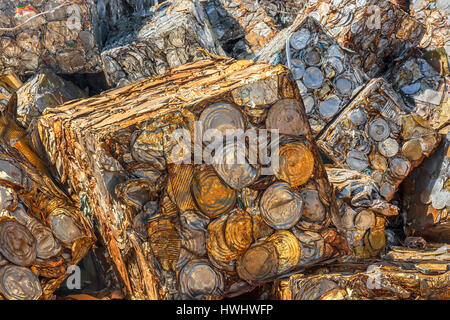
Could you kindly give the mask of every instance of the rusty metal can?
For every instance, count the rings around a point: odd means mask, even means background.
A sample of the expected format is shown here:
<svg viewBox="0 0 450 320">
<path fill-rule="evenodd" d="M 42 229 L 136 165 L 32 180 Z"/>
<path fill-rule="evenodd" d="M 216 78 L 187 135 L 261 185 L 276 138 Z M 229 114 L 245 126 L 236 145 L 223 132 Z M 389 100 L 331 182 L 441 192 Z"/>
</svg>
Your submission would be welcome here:
<svg viewBox="0 0 450 320">
<path fill-rule="evenodd" d="M 8 300 L 36 300 L 42 296 L 42 289 L 37 276 L 29 268 L 12 265 L 7 265 L 0 268 L 0 291 Z"/>
</svg>

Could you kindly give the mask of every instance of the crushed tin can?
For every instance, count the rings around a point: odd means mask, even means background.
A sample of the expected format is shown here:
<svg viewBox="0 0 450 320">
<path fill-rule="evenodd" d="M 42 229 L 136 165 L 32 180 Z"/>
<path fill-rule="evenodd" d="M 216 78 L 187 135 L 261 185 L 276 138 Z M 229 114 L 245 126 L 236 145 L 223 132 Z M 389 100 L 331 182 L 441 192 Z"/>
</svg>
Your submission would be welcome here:
<svg viewBox="0 0 450 320">
<path fill-rule="evenodd" d="M 212 24 L 213 30 L 225 51 L 230 56 L 237 59 L 252 59 L 283 27 L 275 24 L 274 18 L 265 11 L 265 7 L 260 4 L 253 1 L 239 0 L 210 0 L 202 3 L 209 18 Z"/>
<path fill-rule="evenodd" d="M 438 129 L 450 122 L 450 113 L 449 90 L 450 80 L 436 72 L 433 68 L 424 58 L 416 57 L 411 57 L 400 61 L 396 62 L 386 77 L 396 91 L 400 93 L 406 105 L 410 111 L 416 113 L 429 122 L 433 128 Z"/>
<path fill-rule="evenodd" d="M 404 208 L 407 217 L 406 226 L 406 231 L 409 236 L 420 236 L 430 241 L 450 243 L 450 140 L 450 134 L 447 127 L 447 133 L 443 138 L 441 143 L 437 150 L 407 177 L 402 187 L 404 203 Z"/>
<path fill-rule="evenodd" d="M 303 20 L 297 19 L 295 23 L 281 32 L 259 53 L 257 60 L 275 64 L 280 63 L 289 67 L 298 86 L 301 94 L 313 133 L 317 134 L 341 111 L 368 80 L 367 75 L 358 68 L 358 56 L 340 47 L 338 43 L 327 33 L 313 17 L 307 17 Z"/>
<path fill-rule="evenodd" d="M 427 124 L 425 120 L 417 115 L 409 113 L 401 98 L 384 79 L 378 78 L 370 81 L 367 85 L 318 138 L 318 145 L 327 156 L 337 165 L 341 167 L 361 172 L 371 176 L 379 188 L 380 194 L 385 200 L 390 201 L 399 185 L 411 171 L 415 167 L 431 154 L 440 142 L 440 137 L 436 131 Z"/>
<path fill-rule="evenodd" d="M 448 34 L 450 27 L 450 23 L 448 17 L 450 13 L 450 5 L 448 1 L 442 0 L 425 1 L 423 0 L 409 0 L 409 14 L 412 16 L 423 24 L 425 28 L 425 32 L 419 44 L 420 47 L 429 50 L 444 47 L 448 56 L 450 53 L 450 41 Z"/>
<path fill-rule="evenodd" d="M 387 68 L 389 61 L 402 56 L 409 47 L 418 45 L 424 33 L 423 25 L 394 4 L 386 0 L 347 0 L 341 1 L 320 0 L 308 2 L 304 7 L 300 9 L 297 18 L 302 20 L 308 16 L 314 17 L 340 45 L 353 51 L 360 56 L 359 67 L 371 78 L 379 75 Z"/>
<path fill-rule="evenodd" d="M 69 275 L 67 271 L 78 263 L 88 251 L 96 240 L 92 230 L 92 224 L 82 216 L 77 207 L 53 181 L 44 163 L 31 149 L 26 139 L 26 132 L 15 124 L 14 120 L 2 115 L 2 132 L 3 139 L 0 145 L 0 170 L 2 174 L 0 186 L 0 297 L 16 300 L 45 299 L 51 299 L 53 293 Z"/>
<path fill-rule="evenodd" d="M 288 68 L 245 60 L 238 61 L 222 58 L 182 65 L 161 76 L 151 78 L 83 100 L 78 100 L 46 111 L 39 121 L 39 132 L 51 163 L 57 167 L 60 181 L 66 184 L 72 197 L 85 200 L 95 222 L 118 272 L 128 297 L 136 299 L 214 299 L 235 296 L 251 290 L 261 284 L 322 262 L 330 262 L 352 254 L 346 240 L 337 230 L 341 223 L 336 202 L 306 116 L 299 91 Z M 73 156 L 68 157 L 63 146 L 73 146 Z"/>
<path fill-rule="evenodd" d="M 124 28 L 109 37 L 101 53 L 102 62 L 108 84 L 113 87 L 119 87 L 149 76 L 153 76 L 163 74 L 169 69 L 189 62 L 203 59 L 207 56 L 203 49 L 213 54 L 225 56 L 225 54 L 217 40 L 206 14 L 201 6 L 189 1 L 176 0 L 160 4 L 149 16 L 135 17 L 134 24 L 124 23 Z"/>
<path fill-rule="evenodd" d="M 369 176 L 357 171 L 327 166 L 326 169 L 329 181 L 333 186 L 335 191 L 342 222 L 343 232 L 347 239 L 348 244 L 352 247 L 355 260 L 375 258 L 383 253 L 386 245 L 385 226 L 387 222 L 385 218 L 398 215 L 399 211 L 398 207 L 382 199 L 376 182 Z"/>
<path fill-rule="evenodd" d="M 401 247 L 397 247 L 384 256 L 382 260 L 372 260 L 355 263 L 349 262 L 331 265 L 324 268 L 291 276 L 286 280 L 281 280 L 272 290 L 276 299 L 287 300 L 384 300 L 388 299 L 415 300 L 425 300 L 430 299 L 445 300 L 449 299 L 448 284 L 450 280 L 450 272 L 447 267 L 450 261 L 449 248 L 445 245 L 429 247 L 422 249 L 412 249 Z"/>
</svg>

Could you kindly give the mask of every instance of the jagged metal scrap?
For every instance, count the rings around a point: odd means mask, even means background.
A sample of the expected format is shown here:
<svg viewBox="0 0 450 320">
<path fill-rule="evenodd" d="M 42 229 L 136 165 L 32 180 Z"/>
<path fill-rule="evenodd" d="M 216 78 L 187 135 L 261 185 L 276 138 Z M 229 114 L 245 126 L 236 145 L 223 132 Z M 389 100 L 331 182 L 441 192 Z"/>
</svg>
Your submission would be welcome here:
<svg viewBox="0 0 450 320">
<path fill-rule="evenodd" d="M 185 63 L 205 58 L 206 54 L 198 48 L 202 48 L 213 54 L 226 55 L 217 41 L 208 19 L 201 6 L 189 1 L 182 0 L 163 3 L 147 17 L 136 17 L 125 22 L 123 29 L 109 39 L 101 55 L 104 69 L 108 81 L 111 86 L 121 86 L 145 77 L 163 74 L 169 69 Z"/>
</svg>

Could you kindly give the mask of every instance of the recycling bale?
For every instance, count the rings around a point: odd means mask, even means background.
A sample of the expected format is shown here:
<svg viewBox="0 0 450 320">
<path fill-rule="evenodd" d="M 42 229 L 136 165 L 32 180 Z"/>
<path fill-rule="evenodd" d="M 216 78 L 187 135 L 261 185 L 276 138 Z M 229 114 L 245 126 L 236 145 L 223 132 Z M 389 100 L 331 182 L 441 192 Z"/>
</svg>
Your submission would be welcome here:
<svg viewBox="0 0 450 320">
<path fill-rule="evenodd" d="M 406 58 L 396 62 L 392 69 L 387 73 L 386 77 L 396 91 L 400 93 L 406 105 L 410 111 L 417 114 L 429 122 L 432 127 L 438 130 L 443 126 L 450 122 L 450 110 L 449 91 L 450 81 L 449 77 L 444 76 L 439 73 L 429 64 L 425 58 L 414 54 Z"/>
<path fill-rule="evenodd" d="M 444 246 L 433 246 L 422 249 L 412 249 L 401 247 L 396 247 L 380 260 L 366 260 L 359 263 L 350 262 L 331 265 L 324 268 L 290 276 L 288 279 L 280 281 L 273 289 L 273 296 L 282 300 L 449 300 L 448 284 L 450 280 L 450 274 L 448 267 L 450 257 L 448 248 Z"/>
<path fill-rule="evenodd" d="M 81 213 L 78 205 L 71 200 L 56 184 L 51 177 L 45 163 L 33 152 L 27 139 L 26 132 L 18 126 L 9 114 L 2 116 L 1 120 L 2 140 L 0 144 L 0 169 L 1 173 L 0 190 L 0 298 L 15 300 L 52 299 L 53 293 L 73 271 L 74 267 L 90 249 L 96 239 L 92 230 L 92 225 Z"/>
<path fill-rule="evenodd" d="M 407 219 L 406 224 L 406 231 L 409 236 L 422 236 L 425 240 L 444 243 L 450 243 L 450 151 L 449 147 L 450 143 L 450 134 L 447 126 L 446 132 L 438 148 L 431 157 L 427 159 L 406 178 L 402 190 L 404 206 Z"/>
<path fill-rule="evenodd" d="M 298 19 L 289 27 L 279 33 L 258 55 L 257 60 L 275 64 L 279 63 L 288 66 L 292 72 L 300 91 L 313 133 L 317 135 L 349 102 L 354 95 L 359 91 L 368 80 L 367 76 L 358 66 L 360 57 L 341 47 L 313 17 L 307 17 L 302 20 Z"/>
<path fill-rule="evenodd" d="M 39 122 L 39 132 L 49 158 L 60 174 L 59 181 L 67 187 L 73 200 L 81 201 L 98 228 L 102 243 L 108 250 L 128 297 L 134 299 L 206 299 L 232 297 L 251 290 L 258 285 L 302 268 L 308 268 L 320 262 L 331 262 L 352 254 L 344 236 L 339 233 L 341 222 L 335 199 L 308 123 L 300 94 L 289 70 L 283 66 L 273 66 L 248 60 L 237 61 L 223 58 L 198 61 L 169 70 L 166 74 L 148 79 L 86 99 L 47 110 Z"/>
<path fill-rule="evenodd" d="M 298 12 L 297 19 L 302 20 L 309 16 L 314 17 L 340 45 L 351 50 L 360 56 L 358 66 L 371 78 L 379 75 L 386 70 L 390 62 L 397 58 L 404 56 L 408 48 L 417 46 L 420 42 L 424 33 L 424 26 L 418 21 L 390 1 L 386 0 L 347 0 L 341 1 L 320 0 L 308 2 Z"/>
<path fill-rule="evenodd" d="M 166 2 L 157 7 L 148 15 L 127 18 L 121 22 L 121 26 L 117 32 L 111 33 L 101 53 L 103 67 L 108 83 L 111 87 L 122 86 L 146 77 L 163 74 L 170 69 L 186 63 L 203 59 L 207 57 L 205 50 L 213 54 L 225 56 L 225 54 L 217 40 L 207 16 L 200 5 L 191 1 L 177 0 Z"/>
<path fill-rule="evenodd" d="M 258 2 L 242 0 L 210 0 L 202 3 L 208 16 L 218 40 L 228 55 L 237 59 L 253 59 L 259 51 L 283 28 L 283 25 L 276 24 L 275 17 L 273 14 L 267 12 L 267 4 Z M 272 2 L 276 7 L 278 3 Z M 278 11 L 274 11 L 276 16 Z"/>
<path fill-rule="evenodd" d="M 434 151 L 441 139 L 440 135 L 421 117 L 409 112 L 402 99 L 384 79 L 377 78 L 370 81 L 366 86 L 318 138 L 318 144 L 321 149 L 337 166 L 358 171 L 370 175 L 379 188 L 380 195 L 387 201 L 391 200 L 400 184 L 412 170 Z"/>
</svg>

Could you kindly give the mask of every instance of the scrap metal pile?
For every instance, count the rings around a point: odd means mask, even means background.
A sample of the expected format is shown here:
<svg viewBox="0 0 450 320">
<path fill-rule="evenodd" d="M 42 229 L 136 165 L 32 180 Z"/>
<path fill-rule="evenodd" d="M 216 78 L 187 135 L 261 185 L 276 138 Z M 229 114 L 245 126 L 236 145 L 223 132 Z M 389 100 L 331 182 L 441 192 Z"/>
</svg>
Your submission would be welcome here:
<svg viewBox="0 0 450 320">
<path fill-rule="evenodd" d="M 428 1 L 348 0 L 107 0 L 0 0 L 0 299 L 224 299 L 258 293 L 261 299 L 319 300 L 328 299 L 450 299 L 450 75 L 448 66 L 450 2 L 443 0 Z"/>
</svg>

